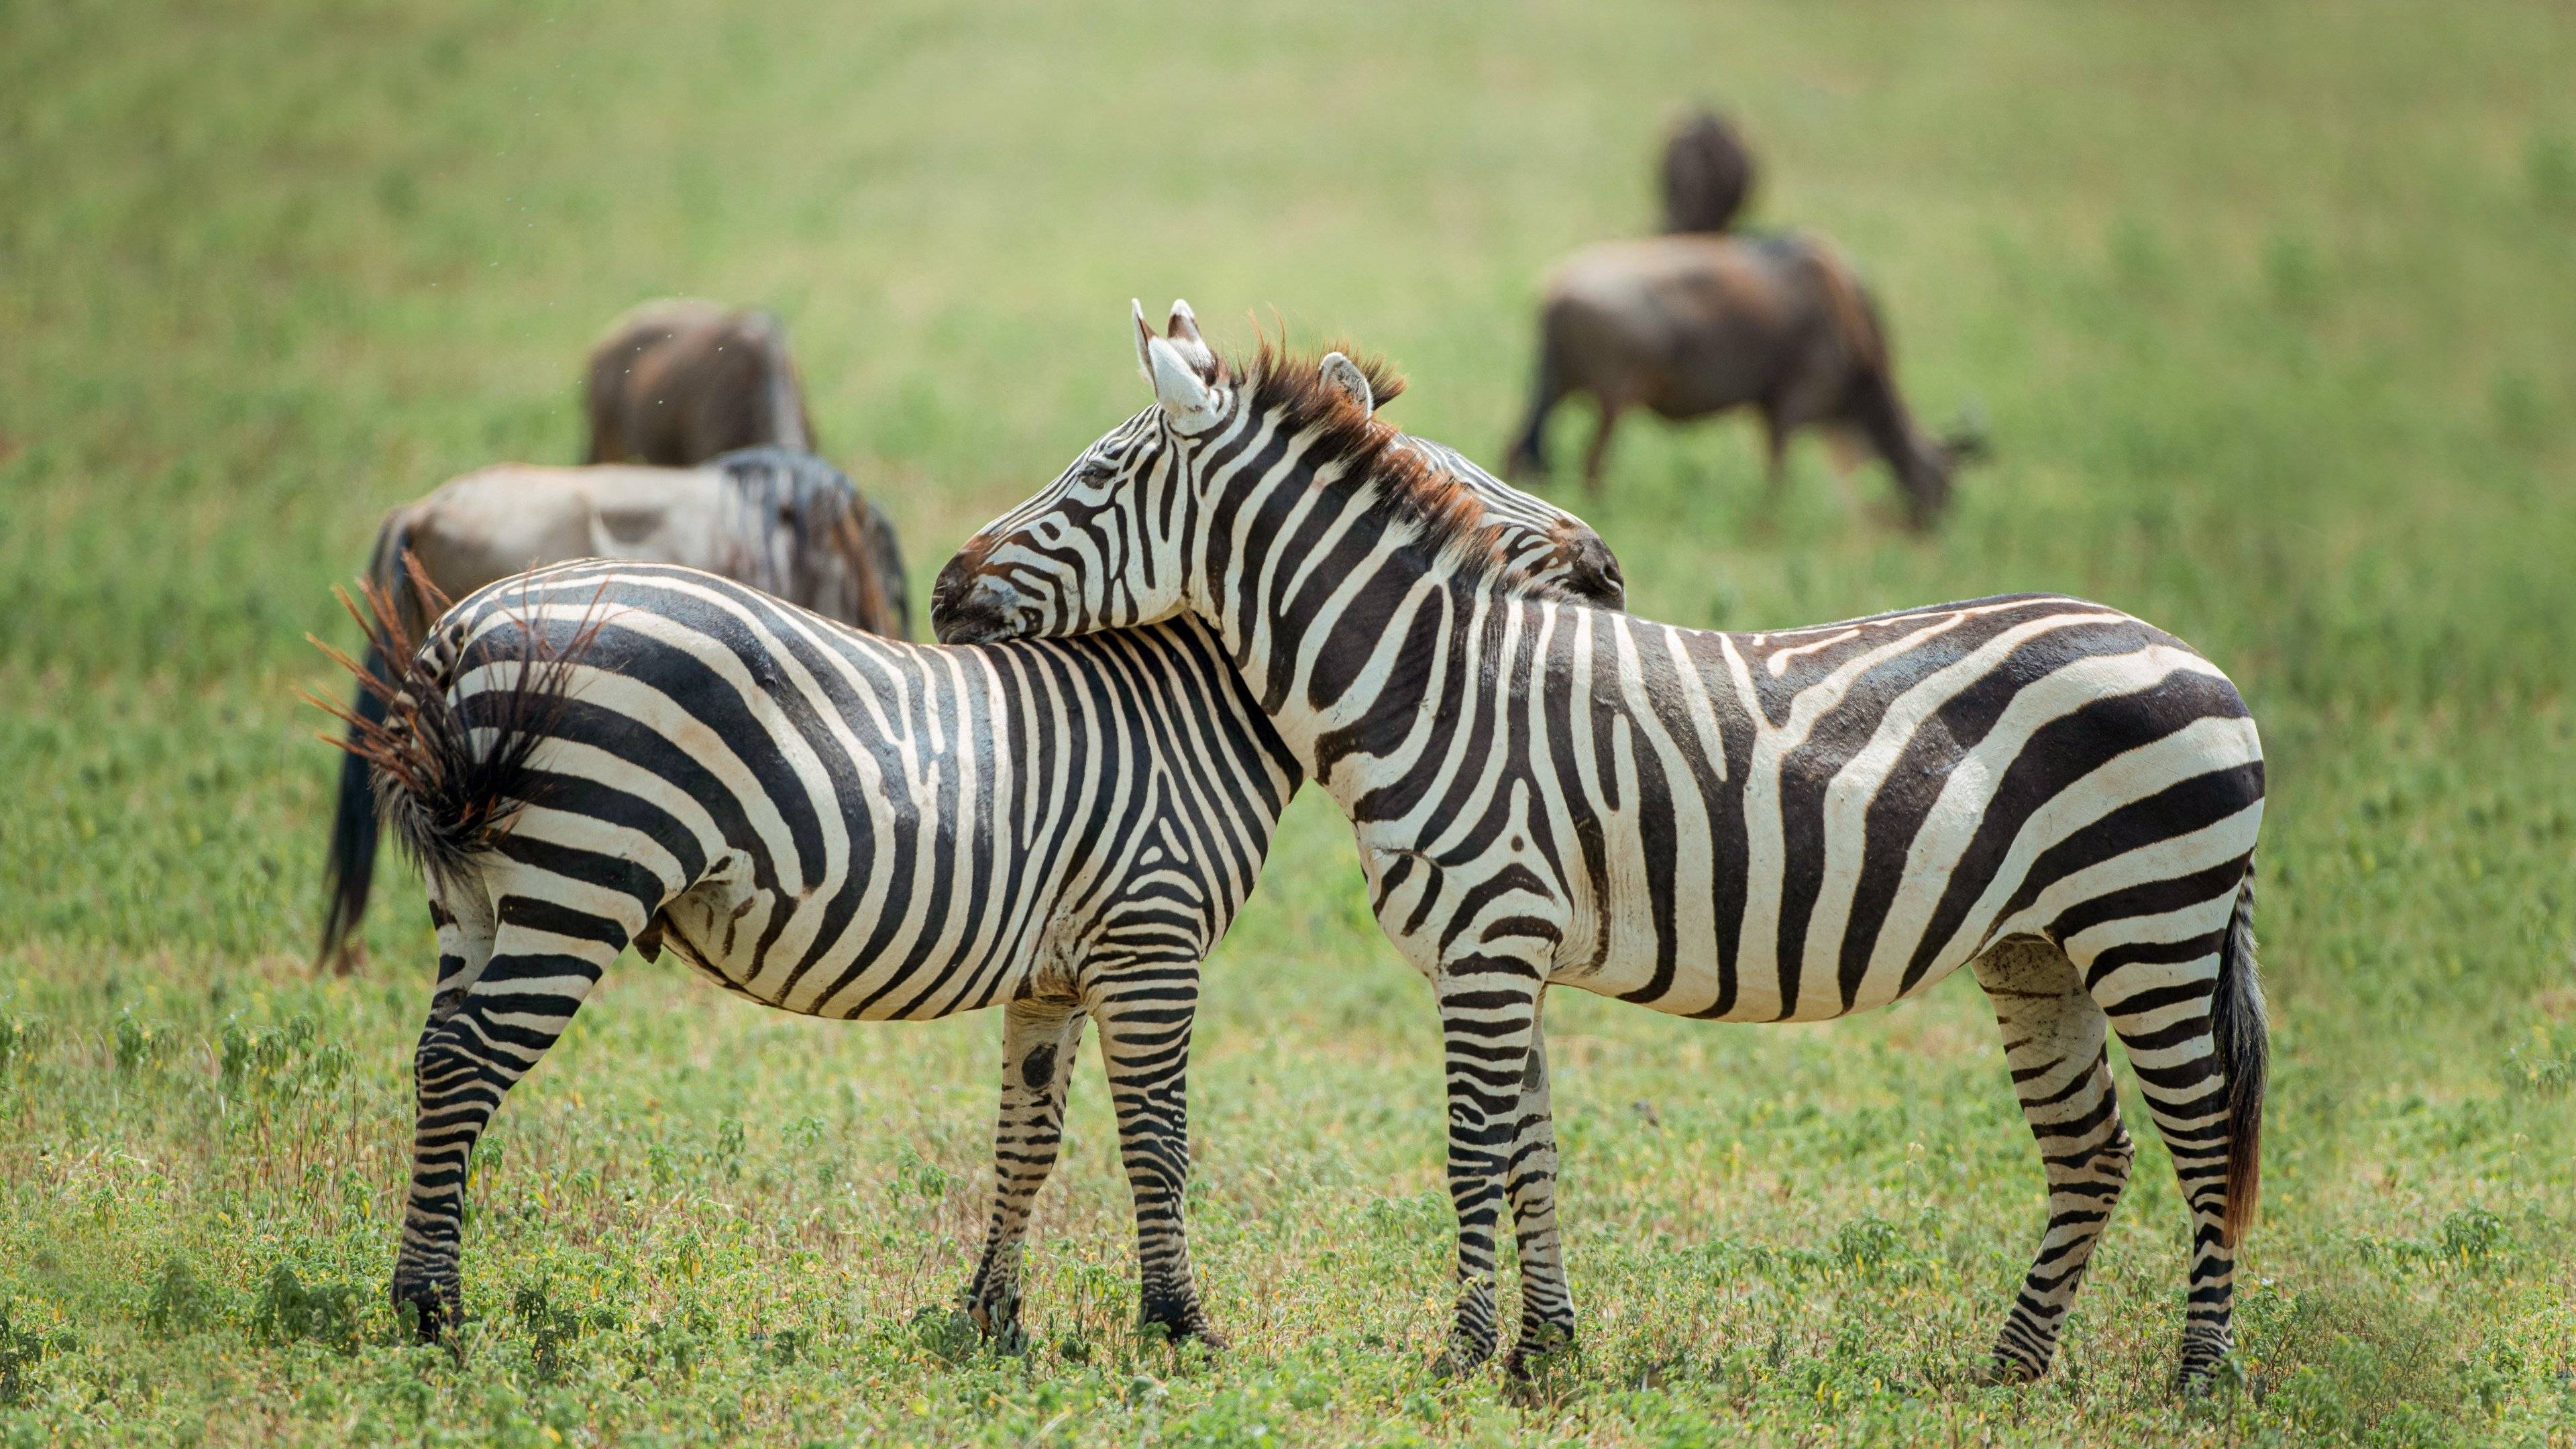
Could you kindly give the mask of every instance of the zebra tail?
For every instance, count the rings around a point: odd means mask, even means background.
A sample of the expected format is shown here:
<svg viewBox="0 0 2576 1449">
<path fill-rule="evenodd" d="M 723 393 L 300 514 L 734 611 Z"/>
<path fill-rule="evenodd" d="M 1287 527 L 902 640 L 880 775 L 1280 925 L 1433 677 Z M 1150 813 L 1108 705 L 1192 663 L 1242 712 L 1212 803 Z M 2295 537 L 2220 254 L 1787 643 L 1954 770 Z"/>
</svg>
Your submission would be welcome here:
<svg viewBox="0 0 2576 1449">
<path fill-rule="evenodd" d="M 369 658 L 362 664 L 317 638 L 311 641 L 357 677 L 361 694 L 380 703 L 380 719 L 307 693 L 307 698 L 349 726 L 347 738 L 332 740 L 364 764 L 372 780 L 376 814 L 425 873 L 451 878 L 461 873 L 471 858 L 493 848 L 539 791 L 530 758 L 568 704 L 574 669 L 594 639 L 603 619 L 596 605 L 569 636 L 557 641 L 532 614 L 522 616 L 509 642 L 478 645 L 471 666 L 518 670 L 510 684 L 476 693 L 469 710 L 450 691 L 451 680 L 464 674 L 468 661 L 444 658 L 412 641 L 393 600 L 371 580 L 361 582 L 367 609 L 335 590 L 369 637 Z M 404 558 L 414 585 L 437 614 L 448 604 L 409 557 Z"/>
<path fill-rule="evenodd" d="M 2266 1010 L 2258 975 L 2252 920 L 2255 894 L 2253 866 L 2250 856 L 2221 953 L 2219 988 L 2211 1011 L 2215 1051 L 2226 1081 L 2229 1146 L 2222 1225 L 2223 1241 L 2232 1249 L 2254 1218 L 2260 1183 L 2260 1142 L 2269 1053 Z"/>
<path fill-rule="evenodd" d="M 343 972 L 353 963 L 345 948 L 361 923 L 368 901 L 378 841 L 378 824 L 368 762 L 356 747 L 367 725 L 382 726 L 386 703 L 373 691 L 361 685 L 349 709 L 354 721 L 346 738 L 338 742 L 345 749 L 325 867 L 325 903 L 321 936 L 316 958 L 317 968 L 337 961 Z M 368 676 L 382 677 L 386 660 L 371 641 L 362 666 Z"/>
</svg>

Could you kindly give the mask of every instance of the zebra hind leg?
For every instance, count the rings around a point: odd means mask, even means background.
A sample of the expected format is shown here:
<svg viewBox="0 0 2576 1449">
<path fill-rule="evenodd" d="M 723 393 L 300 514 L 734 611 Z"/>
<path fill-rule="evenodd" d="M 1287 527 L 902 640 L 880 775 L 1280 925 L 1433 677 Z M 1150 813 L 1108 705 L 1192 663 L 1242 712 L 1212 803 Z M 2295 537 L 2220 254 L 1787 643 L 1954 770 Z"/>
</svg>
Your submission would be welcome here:
<svg viewBox="0 0 2576 1449">
<path fill-rule="evenodd" d="M 1186 1079 L 1197 996 L 1198 962 L 1194 959 L 1147 968 L 1131 968 L 1095 993 L 1091 1009 L 1101 1028 L 1101 1047 L 1118 1121 L 1122 1156 L 1131 1187 L 1137 1224 L 1141 1328 L 1162 1330 L 1170 1339 L 1197 1338 L 1212 1348 L 1224 1346 L 1200 1301 L 1187 1244 L 1184 1205 L 1190 1163 Z"/>
<path fill-rule="evenodd" d="M 1999 943 L 1974 965 L 1977 978 L 1995 1007 L 2015 1088 L 2040 1151 L 2049 1187 L 2049 1221 L 2040 1248 L 1994 1345 L 1991 1373 L 1998 1382 L 2029 1382 L 2046 1374 L 2092 1251 L 2130 1175 L 2134 1148 L 2120 1118 L 2116 1089 L 2107 1062 L 2108 1019 L 2063 951 L 2044 940 L 2018 938 Z"/>
<path fill-rule="evenodd" d="M 2232 1291 L 2239 1237 L 2252 1216 L 2257 1191 L 2262 1099 L 2267 1071 L 2268 1042 L 2251 930 L 2251 873 L 2239 887 L 2205 907 L 2216 916 L 2205 936 L 2102 951 L 2092 964 L 2093 989 L 2118 1035 L 2171 1160 L 2194 1227 L 2178 1382 L 2184 1393 L 2203 1392 L 2232 1345 Z"/>
<path fill-rule="evenodd" d="M 522 895 L 483 898 L 484 882 L 468 881 L 433 898 L 442 902 L 440 979 L 415 1055 L 417 1106 L 414 1163 L 391 1288 L 396 1311 L 412 1310 L 422 1337 L 434 1340 L 462 1318 L 460 1258 L 464 1194 L 473 1148 L 505 1094 L 558 1039 L 592 986 L 628 940 L 628 924 L 603 919 L 561 902 Z"/>
<path fill-rule="evenodd" d="M 994 1200 L 982 1258 L 960 1304 L 978 1331 L 1006 1353 L 1023 1352 L 1027 1342 L 1020 1320 L 1022 1247 L 1035 1200 L 1057 1161 L 1070 1078 L 1086 1018 L 1079 1007 L 1025 999 L 1005 1007 L 1001 1098 L 994 1143 Z"/>
</svg>

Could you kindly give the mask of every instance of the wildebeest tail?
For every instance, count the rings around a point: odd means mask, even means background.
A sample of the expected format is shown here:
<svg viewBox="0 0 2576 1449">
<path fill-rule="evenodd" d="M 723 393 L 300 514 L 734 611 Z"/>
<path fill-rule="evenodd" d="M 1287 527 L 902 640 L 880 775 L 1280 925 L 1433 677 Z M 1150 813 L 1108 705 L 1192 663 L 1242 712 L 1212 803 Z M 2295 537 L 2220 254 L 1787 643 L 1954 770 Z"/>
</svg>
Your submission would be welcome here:
<svg viewBox="0 0 2576 1449">
<path fill-rule="evenodd" d="M 363 918 L 369 896 L 378 838 L 378 825 L 367 760 L 355 746 L 369 725 L 381 726 L 385 716 L 384 702 L 374 691 L 361 686 L 349 709 L 353 718 L 344 749 L 324 876 L 325 900 L 321 935 L 316 957 L 317 966 L 336 962 L 344 972 L 352 963 L 344 948 Z M 386 662 L 373 642 L 369 643 L 361 669 L 362 677 L 383 677 Z"/>
<path fill-rule="evenodd" d="M 316 958 L 317 966 L 335 964 L 344 972 L 355 963 L 349 940 L 360 927 L 369 898 L 378 840 L 378 824 L 368 766 L 362 755 L 351 749 L 342 760 L 330 841 L 325 856 L 323 923 Z M 387 589 L 401 587 L 395 572 L 408 555 L 409 529 L 400 509 L 381 526 L 368 566 L 368 577 Z M 349 741 L 356 741 L 364 725 L 384 722 L 384 700 L 363 686 L 358 689 L 348 712 L 359 722 L 351 723 Z M 382 677 L 386 664 L 371 632 L 361 677 Z"/>
<path fill-rule="evenodd" d="M 318 639 L 312 641 L 356 676 L 362 696 L 372 697 L 379 712 L 344 708 L 308 693 L 307 698 L 348 725 L 347 738 L 331 740 L 365 763 L 372 782 L 377 816 L 425 872 L 450 876 L 505 835 L 518 811 L 536 798 L 530 756 L 556 722 L 568 700 L 573 668 L 596 634 L 601 617 L 596 609 L 567 637 L 557 640 L 530 612 L 512 628 L 488 631 L 462 657 L 445 648 L 423 648 L 411 638 L 396 602 L 374 580 L 366 580 L 364 611 L 341 590 L 341 601 L 369 636 L 369 658 L 363 664 Z M 451 687 L 469 668 L 498 670 L 494 677 L 508 680 L 460 700 Z M 435 611 L 444 613 L 447 602 L 406 555 L 409 578 Z"/>
<path fill-rule="evenodd" d="M 2222 1229 L 2224 1243 L 2234 1246 L 2252 1221 L 2259 1195 L 2261 1127 L 2268 1070 L 2268 1024 L 2258 973 L 2252 922 L 2255 892 L 2253 866 L 2250 857 L 2221 952 L 2220 973 L 2211 1021 L 2215 1052 L 2225 1079 L 2229 1151 L 2225 1181 Z"/>
</svg>

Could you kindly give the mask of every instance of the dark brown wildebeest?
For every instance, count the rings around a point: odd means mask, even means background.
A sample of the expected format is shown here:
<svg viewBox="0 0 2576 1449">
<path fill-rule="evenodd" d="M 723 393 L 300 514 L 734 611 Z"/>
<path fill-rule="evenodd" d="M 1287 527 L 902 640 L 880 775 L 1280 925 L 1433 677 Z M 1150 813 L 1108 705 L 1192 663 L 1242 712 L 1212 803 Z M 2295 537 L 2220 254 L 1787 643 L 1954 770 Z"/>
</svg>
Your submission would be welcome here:
<svg viewBox="0 0 2576 1449">
<path fill-rule="evenodd" d="M 788 350 L 784 325 L 772 314 L 696 299 L 670 299 L 644 303 L 620 317 L 591 350 L 586 375 L 586 400 L 590 434 L 587 462 L 693 467 L 726 452 L 765 444 L 817 452 L 800 380 Z"/>
<path fill-rule="evenodd" d="M 698 468 L 503 464 L 463 475 L 385 516 L 367 572 L 371 585 L 391 602 L 408 638 L 421 639 L 446 602 L 532 567 L 595 556 L 680 564 L 738 580 L 837 621 L 893 639 L 909 638 L 908 589 L 892 524 L 838 469 L 811 454 L 764 446 L 730 453 Z M 365 762 L 353 752 L 345 758 L 326 869 L 326 906 L 318 960 L 347 972 L 360 956 L 355 935 L 367 902 L 376 852 L 377 816 Z M 388 703 L 361 688 L 352 711 L 380 724 Z M 415 588 L 405 558 L 416 561 L 434 594 Z M 370 654 L 366 664 L 382 678 L 387 661 Z"/>
<path fill-rule="evenodd" d="M 1558 267 L 1546 287 L 1530 417 L 1509 452 L 1505 471 L 1515 481 L 1545 478 L 1544 426 L 1553 406 L 1572 393 L 1590 393 L 1600 415 L 1585 461 L 1585 485 L 1597 495 L 1607 446 L 1621 412 L 1640 405 L 1678 422 L 1749 404 L 1760 411 L 1767 428 L 1769 478 L 1775 492 L 1783 482 L 1786 442 L 1800 427 L 1819 426 L 1886 459 L 1904 493 L 1909 520 L 1919 528 L 1933 522 L 1949 500 L 1953 467 L 1982 446 L 1969 437 L 1936 442 L 1916 425 L 1895 385 L 1884 328 L 1872 300 L 1846 260 L 1821 240 L 1789 235 L 1758 237 L 1689 235 L 1595 244 Z"/>
<path fill-rule="evenodd" d="M 1667 130 L 1660 175 L 1666 233 L 1714 233 L 1726 231 L 1741 211 L 1752 190 L 1757 173 L 1755 161 L 1739 130 L 1713 110 L 1702 109 L 1680 115 Z"/>
</svg>

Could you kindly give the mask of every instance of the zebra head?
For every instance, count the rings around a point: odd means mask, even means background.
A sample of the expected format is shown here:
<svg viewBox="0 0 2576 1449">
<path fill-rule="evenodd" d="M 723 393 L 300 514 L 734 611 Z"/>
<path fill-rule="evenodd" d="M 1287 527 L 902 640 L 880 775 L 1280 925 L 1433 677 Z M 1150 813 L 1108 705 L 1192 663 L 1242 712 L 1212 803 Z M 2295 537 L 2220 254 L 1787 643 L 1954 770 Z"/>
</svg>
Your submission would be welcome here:
<svg viewBox="0 0 2576 1449">
<path fill-rule="evenodd" d="M 1130 306 L 1139 367 L 1154 387 L 1156 402 L 1095 441 L 1055 482 L 971 537 L 939 574 L 932 593 L 932 627 L 945 643 L 973 643 L 1018 637 L 1065 636 L 1160 621 L 1188 608 L 1193 534 L 1199 529 L 1205 465 L 1214 457 L 1218 475 L 1254 460 L 1267 419 L 1245 413 L 1241 370 L 1221 363 L 1202 338 L 1188 304 L 1176 301 L 1164 334 L 1156 335 L 1138 303 Z M 1624 585 L 1615 556 L 1588 524 L 1545 501 L 1511 488 L 1448 448 L 1426 440 L 1391 434 L 1391 445 L 1408 452 L 1470 499 L 1501 572 L 1515 581 L 1601 608 L 1624 609 Z M 1374 404 L 1400 390 L 1401 382 L 1332 351 L 1309 367 L 1315 390 L 1339 395 L 1356 425 L 1373 425 Z"/>
</svg>

